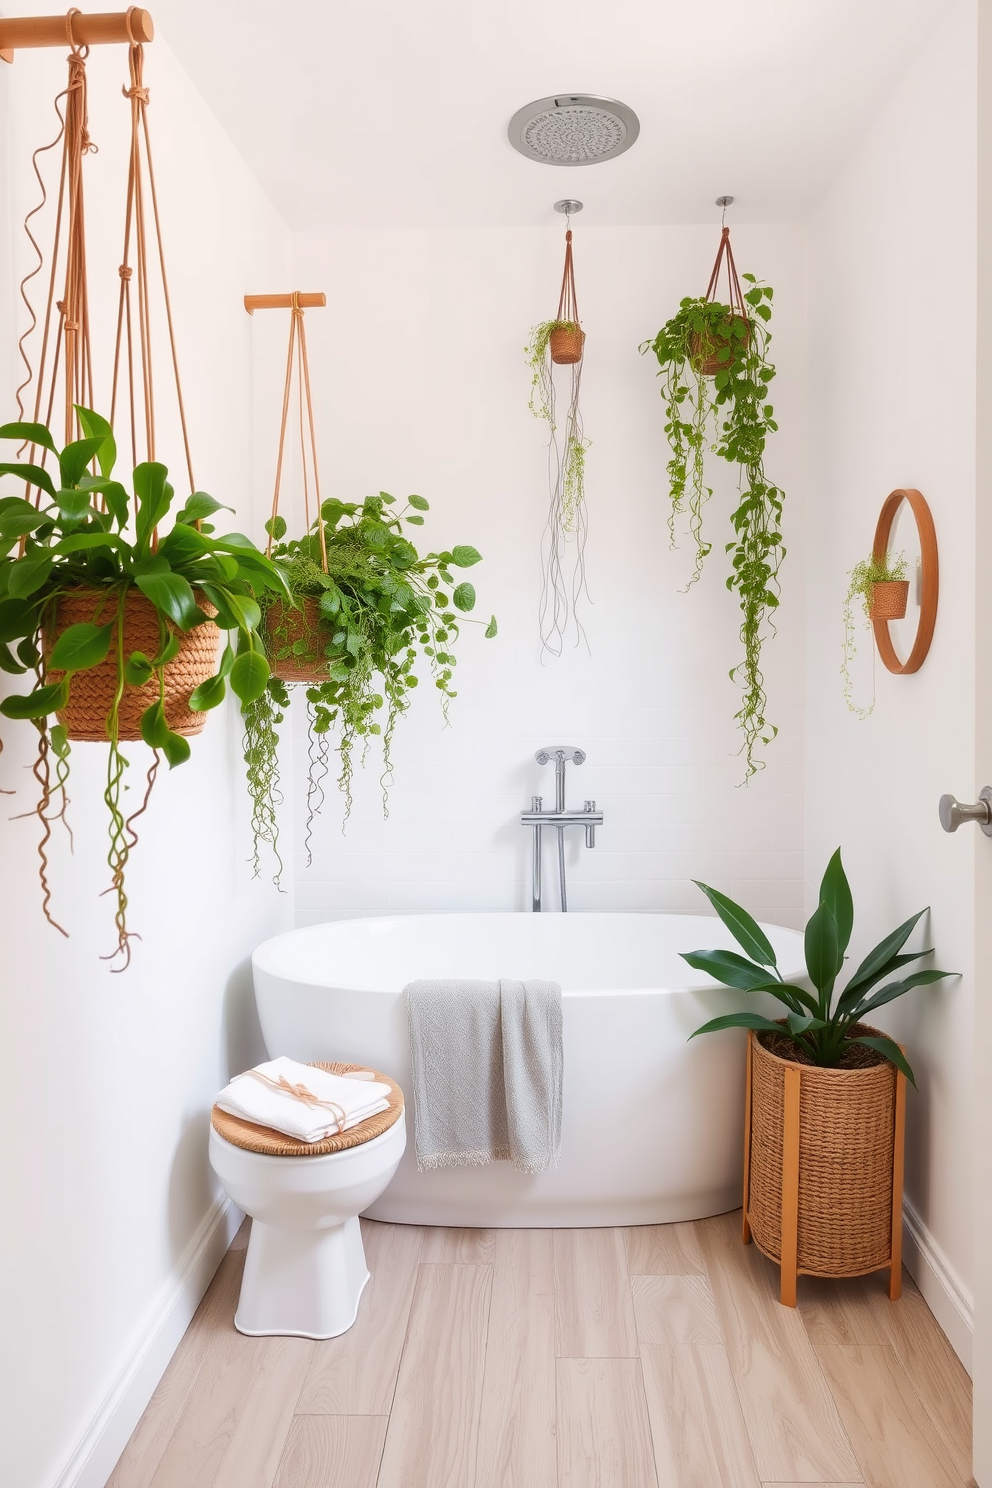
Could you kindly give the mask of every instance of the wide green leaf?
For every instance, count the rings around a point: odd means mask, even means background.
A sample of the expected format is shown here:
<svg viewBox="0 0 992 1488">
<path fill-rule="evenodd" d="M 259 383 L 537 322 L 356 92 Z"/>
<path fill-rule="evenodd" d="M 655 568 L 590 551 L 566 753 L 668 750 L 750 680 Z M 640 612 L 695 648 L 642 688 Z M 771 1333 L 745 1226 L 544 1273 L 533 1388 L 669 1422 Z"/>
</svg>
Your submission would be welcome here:
<svg viewBox="0 0 992 1488">
<path fill-rule="evenodd" d="M 864 1036 L 857 1036 L 848 1041 L 863 1045 L 881 1053 L 902 1072 L 912 1084 L 916 1085 L 915 1077 L 911 1068 L 895 1040 L 886 1037 Z"/>
<path fill-rule="evenodd" d="M 85 670 L 101 663 L 108 655 L 114 624 L 99 626 L 89 623 L 79 623 L 70 626 L 60 634 L 53 647 L 49 659 L 49 665 L 52 670 L 67 671 Z"/>
<path fill-rule="evenodd" d="M 917 986 L 931 985 L 957 973 L 947 973 L 933 969 L 919 970 L 899 982 L 890 983 L 845 1012 L 855 1021 L 859 1021 L 868 1013 L 900 997 Z"/>
<path fill-rule="evenodd" d="M 66 699 L 65 682 L 44 685 L 28 695 L 12 695 L 0 702 L 0 712 L 10 719 L 24 719 L 44 717 L 55 712 L 64 706 Z"/>
<path fill-rule="evenodd" d="M 79 519 L 96 510 L 93 506 L 91 493 L 87 490 L 68 489 L 62 488 L 56 494 L 56 500 L 63 519 L 72 520 Z"/>
<path fill-rule="evenodd" d="M 137 546 L 142 549 L 146 547 L 154 530 L 167 513 L 174 493 L 167 481 L 168 468 L 157 462 L 148 461 L 138 465 L 134 471 L 134 486 L 138 501 L 138 510 L 136 526 Z"/>
<path fill-rule="evenodd" d="M 493 638 L 497 635 L 498 631 L 497 623 L 495 615 L 492 615 L 484 633 L 486 638 Z"/>
<path fill-rule="evenodd" d="M 77 404 L 75 410 L 84 434 L 90 437 L 98 437 L 103 441 L 96 452 L 96 457 L 104 477 L 110 477 L 116 462 L 117 448 L 111 425 L 101 414 Z"/>
<path fill-rule="evenodd" d="M 10 572 L 8 583 L 8 593 L 15 598 L 23 598 L 35 592 L 45 584 L 52 570 L 54 559 L 50 553 L 33 554 L 29 553 L 15 563 Z"/>
<path fill-rule="evenodd" d="M 140 729 L 143 741 L 152 748 L 160 750 L 164 749 L 166 739 L 170 732 L 165 716 L 163 703 L 160 698 L 143 712 L 140 719 Z"/>
<path fill-rule="evenodd" d="M 0 426 L 0 439 L 8 439 L 15 440 L 21 444 L 27 443 L 43 447 L 53 454 L 57 454 L 57 449 L 51 434 L 44 424 L 29 422 L 13 422 Z"/>
<path fill-rule="evenodd" d="M 791 1012 L 787 1016 L 787 1024 L 790 1032 L 794 1035 L 798 1036 L 810 1031 L 824 1028 L 828 1026 L 827 1022 L 819 1017 L 803 1015 Z"/>
<path fill-rule="evenodd" d="M 232 689 L 242 703 L 251 703 L 261 696 L 266 688 L 270 673 L 269 663 L 259 651 L 248 650 L 237 656 L 230 671 L 230 681 Z"/>
<path fill-rule="evenodd" d="M 891 958 L 899 952 L 918 922 L 928 911 L 924 908 L 900 926 L 870 951 L 857 969 L 846 987 L 843 1000 L 847 1001 L 855 994 L 869 986 L 880 977 L 887 974 L 885 969 Z"/>
<path fill-rule="evenodd" d="M 198 686 L 190 696 L 189 705 L 193 711 L 207 711 L 219 705 L 223 700 L 226 694 L 226 684 L 223 676 L 219 674 L 209 678 Z"/>
<path fill-rule="evenodd" d="M 418 510 L 425 511 L 429 511 L 429 502 L 421 496 L 417 495 L 412 495 L 408 497 L 408 504 Z"/>
<path fill-rule="evenodd" d="M 209 539 L 201 534 L 192 526 L 177 524 L 159 544 L 158 552 L 174 569 L 189 563 L 194 563 L 210 550 Z"/>
<path fill-rule="evenodd" d="M 228 614 L 234 618 L 235 624 L 243 633 L 257 630 L 261 622 L 261 610 L 256 601 L 247 596 L 236 594 L 230 591 L 225 591 L 224 598 Z"/>
<path fill-rule="evenodd" d="M 187 762 L 191 754 L 191 747 L 186 737 L 171 731 L 167 731 L 161 747 L 170 769 Z"/>
<path fill-rule="evenodd" d="M 821 998 L 821 1006 L 828 1008 L 836 977 L 843 963 L 837 924 L 832 911 L 826 903 L 821 902 L 807 923 L 805 931 L 805 954 L 808 973 Z"/>
<path fill-rule="evenodd" d="M 456 567 L 466 568 L 474 565 L 482 560 L 482 556 L 473 546 L 461 545 L 453 549 L 451 555 L 451 561 Z"/>
<path fill-rule="evenodd" d="M 23 675 L 28 668 L 15 659 L 7 644 L 0 643 L 0 670 L 12 675 Z"/>
<path fill-rule="evenodd" d="M 117 534 L 105 532 L 80 532 L 64 537 L 52 547 L 51 552 L 61 555 L 101 548 L 119 549 L 124 545 L 121 537 Z"/>
<path fill-rule="evenodd" d="M 476 603 L 476 592 L 474 586 L 466 580 L 453 589 L 452 602 L 457 609 L 463 612 L 470 612 Z"/>
<path fill-rule="evenodd" d="M 18 464 L 0 463 L 0 474 L 10 474 L 16 476 L 43 491 L 53 499 L 55 498 L 56 488 L 49 473 L 42 467 L 31 464 Z"/>
<path fill-rule="evenodd" d="M 52 522 L 52 518 L 37 508 L 30 502 L 10 497 L 0 512 L 0 534 L 5 539 L 16 539 L 27 535 Z"/>
<path fill-rule="evenodd" d="M 172 572 L 150 573 L 135 573 L 135 583 L 141 591 L 157 608 L 183 630 L 187 632 L 205 620 L 204 613 L 198 608 L 192 587 L 184 577 Z"/>
<path fill-rule="evenodd" d="M 176 522 L 182 524 L 189 524 L 209 516 L 221 510 L 233 510 L 233 507 L 226 506 L 205 492 L 198 491 L 191 494 L 187 499 L 183 507 L 176 517 Z"/>
<path fill-rule="evenodd" d="M 842 959 L 847 950 L 853 929 L 854 917 L 853 899 L 849 883 L 841 861 L 841 851 L 838 847 L 829 862 L 821 883 L 819 899 L 830 907 L 837 929 L 839 950 Z"/>
<path fill-rule="evenodd" d="M 764 987 L 768 981 L 767 968 L 759 966 L 732 951 L 712 949 L 695 951 L 691 953 L 680 953 L 682 959 L 694 969 L 703 971 L 725 985 L 740 990 L 751 990 L 757 987 Z"/>
<path fill-rule="evenodd" d="M 730 1028 L 742 1028 L 773 1032 L 779 1034 L 785 1033 L 782 1025 L 760 1015 L 746 1012 L 738 1012 L 721 1016 L 709 1021 L 691 1034 L 690 1039 L 702 1034 Z"/>
<path fill-rule="evenodd" d="M 19 641 L 24 637 L 33 635 L 38 625 L 38 601 L 32 603 L 23 598 L 7 598 L 0 601 L 0 643 Z"/>
<path fill-rule="evenodd" d="M 104 436 L 96 436 L 72 442 L 66 445 L 59 456 L 59 464 L 63 486 L 68 487 L 76 485 L 90 463 L 97 455 L 105 441 Z"/>
<path fill-rule="evenodd" d="M 140 651 L 134 651 L 127 659 L 124 666 L 124 678 L 129 685 L 139 687 L 148 683 L 154 675 L 154 666 L 146 654 Z"/>
<path fill-rule="evenodd" d="M 765 966 L 775 967 L 777 963 L 774 950 L 769 940 L 755 920 L 740 906 L 720 892 L 700 882 L 693 880 L 710 901 L 720 918 L 748 956 Z"/>
</svg>

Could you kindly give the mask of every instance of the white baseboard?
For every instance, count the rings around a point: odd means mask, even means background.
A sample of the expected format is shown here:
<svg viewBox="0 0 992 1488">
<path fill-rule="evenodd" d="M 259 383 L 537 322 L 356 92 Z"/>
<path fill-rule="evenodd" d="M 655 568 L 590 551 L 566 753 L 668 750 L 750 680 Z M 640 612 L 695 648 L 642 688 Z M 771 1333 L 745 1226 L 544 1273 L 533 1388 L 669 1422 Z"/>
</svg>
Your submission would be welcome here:
<svg viewBox="0 0 992 1488">
<path fill-rule="evenodd" d="M 135 1340 L 115 1382 L 52 1488 L 104 1488 L 125 1446 L 161 1378 L 244 1216 L 225 1195 L 211 1207 L 175 1268 L 150 1307 L 135 1334 Z"/>
<path fill-rule="evenodd" d="M 933 1314 L 965 1368 L 971 1375 L 974 1325 L 974 1302 L 972 1294 L 949 1262 L 913 1205 L 907 1199 L 904 1203 L 904 1260 Z"/>
</svg>

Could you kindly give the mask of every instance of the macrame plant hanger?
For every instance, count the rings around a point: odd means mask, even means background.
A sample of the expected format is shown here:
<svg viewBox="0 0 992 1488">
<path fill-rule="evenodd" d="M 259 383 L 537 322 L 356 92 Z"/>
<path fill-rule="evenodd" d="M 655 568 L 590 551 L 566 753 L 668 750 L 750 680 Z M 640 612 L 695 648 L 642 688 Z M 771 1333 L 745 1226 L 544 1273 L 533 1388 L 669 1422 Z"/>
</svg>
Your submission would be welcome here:
<svg viewBox="0 0 992 1488">
<path fill-rule="evenodd" d="M 542 538 L 542 587 L 539 609 L 539 624 L 542 652 L 559 658 L 571 633 L 577 645 L 586 637 L 576 611 L 583 596 L 588 597 L 585 570 L 587 519 L 584 490 L 585 439 L 579 401 L 585 336 L 579 324 L 570 215 L 582 209 L 582 203 L 569 199 L 555 203 L 555 210 L 566 215 L 565 252 L 562 281 L 555 323 L 548 335 L 548 360 L 543 360 L 537 371 L 541 410 L 549 425 L 548 463 L 549 499 L 548 518 Z M 570 367 L 569 401 L 559 438 L 556 392 L 552 369 L 555 364 Z M 538 412 L 532 396 L 531 408 Z"/>
<path fill-rule="evenodd" d="M 296 413 L 305 534 L 312 532 L 310 491 L 312 486 L 321 571 L 328 574 L 326 530 L 322 507 L 304 314 L 305 309 L 326 307 L 324 292 L 244 296 L 244 306 L 250 315 L 257 309 L 289 309 L 291 314 L 272 505 L 267 527 L 267 556 L 272 558 L 274 545 L 286 528 L 279 525 L 282 479 L 291 412 L 294 373 L 296 385 Z M 320 611 L 317 599 L 304 597 L 298 609 L 289 609 L 276 599 L 266 611 L 266 637 L 272 675 L 278 682 L 314 684 L 327 678 L 327 666 L 318 646 Z M 314 730 L 315 711 L 313 701 L 307 700 L 311 726 L 308 732 L 311 768 L 308 773 L 306 847 L 309 865 L 312 822 L 323 802 L 322 782 L 328 772 L 329 745 L 328 734 Z M 278 824 L 273 810 L 254 799 L 253 827 L 256 845 L 256 866 L 259 843 L 268 843 L 278 861 Z M 273 791 L 266 793 L 266 800 L 277 804 L 278 762 L 273 761 Z"/>
<path fill-rule="evenodd" d="M 98 149 L 89 136 L 86 65 L 90 44 L 127 43 L 129 48 L 129 86 L 121 88 L 131 111 L 129 166 L 109 423 L 115 425 L 123 352 L 125 362 L 132 465 L 138 464 L 139 441 L 144 459 L 156 459 L 155 403 L 151 329 L 150 258 L 147 241 L 147 201 L 151 202 L 151 216 L 169 338 L 172 369 L 191 493 L 195 488 L 165 259 L 147 115 L 149 93 L 143 79 L 143 43 L 153 40 L 154 30 L 149 12 L 133 6 L 126 13 L 85 16 L 75 7 L 63 17 L 0 18 L 0 59 L 11 62 L 17 49 L 69 44 L 68 82 L 54 101 L 60 127 L 54 139 L 34 152 L 31 162 L 42 196 L 23 224 L 38 263 L 21 281 L 20 292 L 31 322 L 17 344 L 26 375 L 16 391 L 19 420 L 25 417 L 25 400 L 33 389 L 32 421 L 52 427 L 60 382 L 65 444 L 81 437 L 76 405 L 93 409 L 95 403 L 88 279 L 83 161 Z M 39 727 L 39 751 L 32 770 L 40 788 L 36 813 L 43 827 L 39 850 L 44 913 L 50 924 L 66 933 L 51 915 L 47 849 L 54 821 L 66 822 L 65 772 L 61 756 L 56 758 L 53 779 L 51 742 L 45 729 Z M 31 221 L 47 205 L 48 193 L 39 165 L 40 156 L 62 145 L 46 305 L 37 370 L 33 367 L 27 344 L 38 323 L 27 289 L 42 269 L 46 258 L 32 230 Z M 111 843 L 111 888 L 118 901 L 117 920 L 125 969 L 131 956 L 124 924 L 124 876 L 129 854 L 138 841 L 134 824 L 147 808 L 159 765 L 159 751 L 154 749 L 143 798 Z M 123 785 L 120 772 L 108 781 L 106 798 L 118 802 Z M 49 451 L 31 445 L 30 461 L 45 468 Z M 137 391 L 139 387 L 142 409 L 140 442 Z M 130 288 L 137 282 L 136 313 Z M 35 489 L 34 501 L 39 506 L 42 492 Z M 56 298 L 58 283 L 63 285 L 61 300 Z"/>
<path fill-rule="evenodd" d="M 726 196 L 717 199 L 717 204 L 722 207 L 721 239 L 704 299 L 711 303 L 717 300 L 721 271 L 724 271 L 727 283 L 727 297 L 725 302 L 730 308 L 732 320 L 740 319 L 747 323 L 748 313 L 730 242 L 730 228 L 726 223 L 726 208 L 733 203 L 734 197 Z M 698 370 L 704 375 L 711 376 L 721 371 L 729 364 L 726 351 L 718 347 L 702 360 Z"/>
</svg>

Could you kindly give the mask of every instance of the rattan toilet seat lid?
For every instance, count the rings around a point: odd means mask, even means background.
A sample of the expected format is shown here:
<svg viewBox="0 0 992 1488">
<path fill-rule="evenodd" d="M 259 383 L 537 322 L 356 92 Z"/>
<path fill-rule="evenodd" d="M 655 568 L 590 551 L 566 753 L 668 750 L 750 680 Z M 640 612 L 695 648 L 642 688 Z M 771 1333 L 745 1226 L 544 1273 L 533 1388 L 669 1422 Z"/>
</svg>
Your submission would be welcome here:
<svg viewBox="0 0 992 1488">
<path fill-rule="evenodd" d="M 342 1133 L 334 1134 L 318 1142 L 306 1143 L 286 1134 L 253 1123 L 213 1106 L 210 1118 L 214 1129 L 224 1140 L 243 1149 L 265 1155 L 281 1157 L 306 1157 L 327 1155 L 359 1146 L 381 1136 L 402 1117 L 404 1109 L 403 1094 L 398 1084 L 387 1075 L 373 1070 L 376 1080 L 390 1086 L 388 1109 L 370 1117 Z M 313 1066 L 339 1075 L 368 1070 L 368 1066 L 344 1063 L 310 1061 Z"/>
</svg>

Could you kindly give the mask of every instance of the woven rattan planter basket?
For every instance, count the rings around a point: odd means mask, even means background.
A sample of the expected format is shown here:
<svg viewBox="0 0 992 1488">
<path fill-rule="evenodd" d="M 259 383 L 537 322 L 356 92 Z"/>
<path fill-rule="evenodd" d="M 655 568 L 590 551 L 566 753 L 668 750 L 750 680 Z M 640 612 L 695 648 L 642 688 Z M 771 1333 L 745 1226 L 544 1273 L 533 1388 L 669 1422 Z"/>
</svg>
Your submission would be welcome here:
<svg viewBox="0 0 992 1488">
<path fill-rule="evenodd" d="M 552 362 L 558 365 L 571 365 L 579 362 L 582 357 L 585 338 L 585 333 L 576 327 L 571 329 L 561 327 L 550 331 L 549 342 Z"/>
<path fill-rule="evenodd" d="M 298 682 L 317 683 L 328 679 L 328 662 L 321 653 L 327 642 L 327 626 L 320 612 L 318 599 L 306 598 L 301 601 L 301 608 L 293 608 L 281 601 L 274 602 L 266 613 L 266 637 L 268 657 L 273 675 L 284 682 Z M 301 641 L 306 642 L 306 650 L 297 655 L 281 656 L 277 655 Z"/>
<path fill-rule="evenodd" d="M 78 589 L 65 592 L 57 600 L 54 616 L 44 630 L 43 647 L 47 659 L 56 640 L 69 626 L 79 623 L 114 624 L 108 657 L 96 667 L 74 673 L 70 679 L 68 704 L 57 716 L 72 741 L 105 742 L 108 738 L 107 723 L 118 687 L 117 652 L 116 593 L 109 590 Z M 175 630 L 180 642 L 179 654 L 164 667 L 165 715 L 170 730 L 184 736 L 193 736 L 203 732 L 207 714 L 189 709 L 189 699 L 195 688 L 215 674 L 220 631 L 212 621 L 185 633 Z M 151 658 L 159 651 L 160 637 L 158 614 L 149 600 L 135 588 L 127 590 L 124 603 L 123 648 L 125 659 L 136 650 Z M 157 678 L 139 687 L 125 684 L 118 712 L 118 740 L 131 741 L 141 739 L 140 720 L 142 713 L 159 699 L 159 686 Z M 212 617 L 217 612 L 197 590 L 197 606 Z M 64 674 L 53 670 L 47 674 L 47 681 L 57 682 Z"/>
<path fill-rule="evenodd" d="M 901 1229 L 905 1079 L 888 1061 L 850 1069 L 828 1069 L 793 1062 L 766 1049 L 753 1030 L 748 1039 L 747 1115 L 745 1141 L 744 1237 L 782 1267 L 782 1302 L 795 1306 L 797 1273 L 843 1278 L 890 1268 L 890 1296 L 898 1296 L 901 1271 Z M 878 1033 L 866 1026 L 859 1032 Z"/>
<path fill-rule="evenodd" d="M 713 376 L 729 367 L 736 353 L 748 346 L 750 339 L 750 327 L 742 343 L 718 334 L 707 336 L 707 344 L 710 348 L 709 356 L 703 357 L 704 342 L 701 333 L 692 333 L 689 341 L 691 365 L 704 376 Z M 740 318 L 735 316 L 732 320 Z"/>
<path fill-rule="evenodd" d="M 906 616 L 908 604 L 909 580 L 892 580 L 879 582 L 872 584 L 869 618 L 880 620 L 899 620 Z"/>
</svg>

